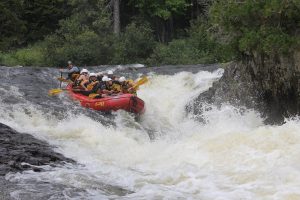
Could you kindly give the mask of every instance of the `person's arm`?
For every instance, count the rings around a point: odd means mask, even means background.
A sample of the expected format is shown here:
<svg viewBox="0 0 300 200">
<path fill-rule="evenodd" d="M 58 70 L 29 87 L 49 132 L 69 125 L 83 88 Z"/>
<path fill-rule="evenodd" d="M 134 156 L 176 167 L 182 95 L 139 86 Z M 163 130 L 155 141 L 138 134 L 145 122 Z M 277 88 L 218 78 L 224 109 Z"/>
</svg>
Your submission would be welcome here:
<svg viewBox="0 0 300 200">
<path fill-rule="evenodd" d="M 112 94 L 112 91 L 111 91 L 106 88 L 101 91 L 105 94 L 110 94 L 108 95 Z"/>
<path fill-rule="evenodd" d="M 64 73 L 69 73 L 69 69 L 61 69 L 59 70 L 60 72 L 66 74 Z"/>
<path fill-rule="evenodd" d="M 70 73 L 79 72 L 79 69 L 77 67 L 73 67 L 70 69 L 60 69 L 60 72 L 63 73 Z"/>
<path fill-rule="evenodd" d="M 100 83 L 96 82 L 93 82 L 88 85 L 87 86 L 88 91 L 91 93 L 96 93 L 99 87 L 98 84 Z"/>
<path fill-rule="evenodd" d="M 128 86 L 128 91 L 130 92 L 134 92 L 135 91 L 134 86 L 134 81 L 132 80 L 128 80 L 127 84 Z"/>
<path fill-rule="evenodd" d="M 68 73 L 80 72 L 78 71 L 80 70 L 76 67 L 72 67 L 69 71 L 68 69 L 69 72 Z"/>
<path fill-rule="evenodd" d="M 87 82 L 88 84 L 88 80 L 85 80 L 81 81 L 80 85 L 83 89 L 84 87 L 85 92 L 86 91 L 88 90 L 85 85 Z"/>
<path fill-rule="evenodd" d="M 99 89 L 100 91 L 101 89 L 101 93 L 104 94 L 109 94 L 109 91 L 108 91 L 106 86 L 105 83 L 98 83 L 100 84 Z"/>
<path fill-rule="evenodd" d="M 121 86 L 119 84 L 115 83 L 112 85 L 112 89 L 113 93 L 119 93 L 121 90 Z"/>
</svg>

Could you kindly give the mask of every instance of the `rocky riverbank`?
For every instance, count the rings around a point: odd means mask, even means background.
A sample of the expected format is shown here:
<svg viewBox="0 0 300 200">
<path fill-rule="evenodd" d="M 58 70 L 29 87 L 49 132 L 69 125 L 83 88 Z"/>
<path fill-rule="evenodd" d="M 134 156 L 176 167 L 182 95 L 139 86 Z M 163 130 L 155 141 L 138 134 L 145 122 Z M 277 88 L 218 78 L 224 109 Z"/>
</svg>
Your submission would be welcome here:
<svg viewBox="0 0 300 200">
<path fill-rule="evenodd" d="M 60 154 L 53 151 L 50 145 L 45 142 L 39 140 L 28 134 L 23 133 L 19 133 L 9 127 L 5 125 L 0 123 L 0 176 L 3 176 L 9 172 L 20 172 L 25 170 L 29 170 L 40 171 L 41 169 L 35 166 L 48 165 L 53 165 L 53 166 L 67 162 L 74 163 L 74 161 Z"/>
<path fill-rule="evenodd" d="M 43 170 L 37 166 L 50 165 L 55 166 L 66 162 L 71 163 L 75 163 L 72 159 L 67 158 L 60 154 L 53 151 L 50 145 L 45 142 L 39 140 L 28 134 L 23 133 L 19 133 L 9 127 L 5 125 L 0 123 L 0 200 L 4 199 L 6 200 L 11 199 L 9 193 L 15 190 L 18 186 L 6 180 L 5 179 L 5 175 L 10 172 L 21 172 L 27 170 L 33 170 L 37 172 Z"/>
<path fill-rule="evenodd" d="M 75 164 L 74 160 L 64 157 L 63 155 L 53 151 L 51 146 L 45 142 L 41 141 L 26 133 L 20 133 L 5 125 L 0 123 L 0 193 L 0 200 L 16 199 L 11 197 L 10 193 L 21 189 L 22 186 L 17 183 L 6 180 L 5 175 L 9 173 L 21 172 L 27 170 L 32 170 L 36 172 L 40 172 L 44 169 L 38 166 L 49 165 L 54 167 L 63 165 L 67 163 Z M 134 192 L 113 185 L 97 182 L 97 187 L 108 194 L 123 196 L 132 193 Z M 60 184 L 48 182 L 37 183 L 37 186 L 43 186 L 40 190 L 44 187 L 50 187 L 56 190 L 56 194 L 59 199 L 64 199 L 63 189 L 65 186 Z M 68 186 L 70 191 L 74 191 L 74 195 L 80 189 Z M 41 196 L 46 198 L 47 194 Z M 32 199 L 39 199 L 37 196 Z M 37 189 L 37 193 L 42 192 Z M 31 196 L 30 190 L 28 195 Z M 26 191 L 22 191 L 26 194 Z M 28 197 L 24 198 L 28 200 Z"/>
<path fill-rule="evenodd" d="M 291 56 L 281 57 L 276 56 L 272 57 L 264 58 L 260 56 L 255 56 L 250 58 L 246 58 L 243 62 L 234 62 L 224 65 L 225 71 L 223 77 L 218 81 L 214 83 L 212 88 L 198 96 L 194 102 L 189 106 L 189 110 L 195 114 L 201 114 L 205 103 L 220 105 L 223 103 L 230 103 L 231 105 L 242 106 L 259 111 L 264 118 L 266 123 L 271 124 L 282 124 L 285 118 L 300 114 L 300 52 L 298 51 Z"/>
</svg>

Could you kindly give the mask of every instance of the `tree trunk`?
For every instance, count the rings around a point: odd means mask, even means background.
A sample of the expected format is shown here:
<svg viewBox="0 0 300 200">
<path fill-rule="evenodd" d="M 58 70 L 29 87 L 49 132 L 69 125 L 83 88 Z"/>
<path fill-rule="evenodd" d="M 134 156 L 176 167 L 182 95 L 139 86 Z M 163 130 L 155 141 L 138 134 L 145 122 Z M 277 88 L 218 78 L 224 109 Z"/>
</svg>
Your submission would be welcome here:
<svg viewBox="0 0 300 200">
<path fill-rule="evenodd" d="M 119 35 L 120 31 L 120 0 L 114 0 L 113 18 L 114 24 L 114 34 Z"/>
<path fill-rule="evenodd" d="M 165 23 L 163 20 L 161 24 L 162 28 L 161 34 L 162 42 L 165 43 L 166 41 L 166 30 Z"/>
<path fill-rule="evenodd" d="M 169 26 L 168 39 L 167 38 L 168 41 L 173 39 L 174 37 L 174 22 L 173 17 L 171 14 L 169 21 Z"/>
</svg>

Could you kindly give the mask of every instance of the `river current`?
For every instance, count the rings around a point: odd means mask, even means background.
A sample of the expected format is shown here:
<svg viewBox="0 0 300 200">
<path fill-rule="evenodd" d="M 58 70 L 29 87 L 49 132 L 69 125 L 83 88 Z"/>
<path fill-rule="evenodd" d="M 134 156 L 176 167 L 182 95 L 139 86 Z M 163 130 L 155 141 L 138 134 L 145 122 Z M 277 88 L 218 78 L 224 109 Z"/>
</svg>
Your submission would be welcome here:
<svg viewBox="0 0 300 200">
<path fill-rule="evenodd" d="M 141 75 L 147 75 L 151 80 L 139 89 L 138 96 L 146 102 L 146 113 L 138 118 L 123 111 L 105 114 L 83 108 L 69 98 L 67 94 L 63 93 L 55 97 L 48 97 L 48 89 L 60 87 L 56 79 L 59 75 L 58 70 L 53 68 L 32 68 L 18 67 L 14 68 L 0 67 L 0 122 L 9 126 L 20 132 L 26 132 L 54 146 L 56 151 L 75 160 L 78 164 L 67 164 L 59 167 L 43 166 L 46 170 L 42 172 L 27 171 L 22 173 L 10 173 L 4 178 L 17 186 L 9 195 L 14 199 L 165 199 L 244 200 L 261 199 L 300 200 L 300 119 L 287 119 L 285 124 L 278 126 L 265 125 L 258 112 L 225 104 L 221 106 L 208 105 L 201 115 L 205 122 L 197 121 L 193 115 L 186 112 L 186 105 L 203 92 L 222 76 L 224 70 L 214 66 L 167 66 L 159 68 L 145 68 L 141 65 L 107 66 L 88 68 L 96 72 L 112 69 L 118 74 L 136 78 Z"/>
</svg>

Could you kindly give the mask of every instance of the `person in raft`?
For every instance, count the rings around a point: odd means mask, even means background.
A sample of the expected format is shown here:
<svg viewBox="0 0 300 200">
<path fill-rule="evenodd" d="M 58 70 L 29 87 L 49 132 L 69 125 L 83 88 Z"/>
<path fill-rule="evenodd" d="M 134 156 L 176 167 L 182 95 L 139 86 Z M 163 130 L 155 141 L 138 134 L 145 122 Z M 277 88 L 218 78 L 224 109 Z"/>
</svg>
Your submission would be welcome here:
<svg viewBox="0 0 300 200">
<path fill-rule="evenodd" d="M 110 95 L 114 93 L 112 89 L 113 82 L 112 79 L 106 76 L 105 75 L 102 79 L 101 85 L 100 85 L 99 89 L 100 89 L 102 94 L 109 95 Z"/>
<path fill-rule="evenodd" d="M 134 84 L 134 81 L 132 80 L 126 80 L 126 78 L 122 76 L 123 77 L 120 77 L 118 81 L 119 81 L 121 87 L 122 93 L 127 93 L 136 94 L 136 90 L 133 88 Z"/>
<path fill-rule="evenodd" d="M 106 96 L 114 94 L 115 92 L 112 88 L 113 83 L 111 79 L 106 76 L 103 76 L 102 80 L 100 82 L 97 78 L 97 74 L 95 73 L 90 73 L 89 77 L 89 81 L 82 85 L 84 85 L 84 90 L 78 91 L 80 93 L 86 96 L 88 96 L 92 98 L 99 98 L 106 97 Z"/>
<path fill-rule="evenodd" d="M 73 81 L 75 81 L 78 77 L 80 73 L 80 69 L 77 66 L 73 65 L 71 61 L 68 61 L 67 69 L 60 69 L 60 72 L 63 73 L 67 73 L 67 79 Z"/>
<path fill-rule="evenodd" d="M 114 75 L 112 70 L 108 70 L 106 74 L 107 77 L 112 79 L 113 80 L 115 76 Z"/>
<path fill-rule="evenodd" d="M 86 85 L 88 84 L 89 80 L 89 71 L 86 69 L 82 69 L 80 73 L 80 75 L 75 81 L 73 85 L 73 88 L 77 88 L 75 89 L 81 88 L 85 90 L 86 92 L 87 90 Z"/>
<path fill-rule="evenodd" d="M 93 98 L 100 98 L 115 94 L 122 94 L 127 93 L 136 94 L 136 89 L 132 86 L 134 86 L 134 84 L 133 80 L 128 79 L 127 81 L 125 77 L 121 77 L 113 76 L 114 80 L 113 80 L 106 75 L 104 75 L 101 73 L 91 73 L 86 69 L 82 69 L 80 73 L 80 76 L 74 81 L 73 86 L 74 91 Z"/>
<path fill-rule="evenodd" d="M 87 81 L 84 85 L 85 89 L 80 91 L 80 93 L 86 96 L 90 96 L 94 98 L 100 98 L 104 96 L 105 95 L 102 95 L 100 87 L 100 84 L 95 73 L 90 73 L 88 83 Z"/>
</svg>

